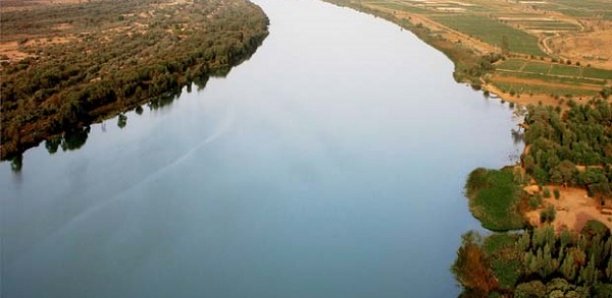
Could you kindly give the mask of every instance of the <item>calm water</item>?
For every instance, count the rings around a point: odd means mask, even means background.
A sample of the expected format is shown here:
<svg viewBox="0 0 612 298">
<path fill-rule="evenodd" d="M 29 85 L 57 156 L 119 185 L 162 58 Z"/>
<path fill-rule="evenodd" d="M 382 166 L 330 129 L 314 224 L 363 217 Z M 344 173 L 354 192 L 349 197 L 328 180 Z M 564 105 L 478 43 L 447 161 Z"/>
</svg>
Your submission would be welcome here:
<svg viewBox="0 0 612 298">
<path fill-rule="evenodd" d="M 298 0 L 257 0 L 271 19 L 271 33 L 257 53 L 224 78 L 211 79 L 204 90 L 185 93 L 170 106 L 140 115 L 129 113 L 127 127 L 119 130 L 116 118 L 92 127 L 88 140 L 81 150 L 48 154 L 43 146 L 26 152 L 22 173 L 12 174 L 8 163 L 0 163 L 1 252 L 1 297 L 371 297 L 452 297 L 460 293 L 449 271 L 462 233 L 479 226 L 469 213 L 461 190 L 467 173 L 477 166 L 500 167 L 518 150 L 509 133 L 516 123 L 509 108 L 451 80 L 452 65 L 444 56 L 393 24 L 367 15 L 316 1 Z"/>
</svg>

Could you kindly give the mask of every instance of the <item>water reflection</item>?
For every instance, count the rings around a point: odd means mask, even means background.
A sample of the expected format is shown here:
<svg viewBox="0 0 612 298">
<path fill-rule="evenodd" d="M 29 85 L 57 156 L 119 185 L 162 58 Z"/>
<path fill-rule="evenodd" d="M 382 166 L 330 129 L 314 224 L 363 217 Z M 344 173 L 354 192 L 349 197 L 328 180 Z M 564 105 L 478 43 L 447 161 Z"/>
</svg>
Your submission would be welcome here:
<svg viewBox="0 0 612 298">
<path fill-rule="evenodd" d="M 48 153 L 52 155 L 56 153 L 60 147 L 64 152 L 69 151 L 77 150 L 83 147 L 87 141 L 88 136 L 92 127 L 88 125 L 83 127 L 79 127 L 66 131 L 61 134 L 47 138 L 44 142 L 45 147 Z M 205 75 L 193 78 L 191 82 L 186 84 L 185 86 L 180 86 L 159 96 L 152 98 L 146 103 L 134 107 L 133 110 L 137 115 L 142 115 L 144 111 L 144 107 L 148 107 L 149 111 L 159 110 L 169 106 L 181 96 L 184 87 L 188 93 L 191 93 L 194 84 L 199 92 L 204 89 L 211 76 Z M 13 172 L 17 172 L 21 171 L 23 164 L 23 152 L 9 159 Z M 117 126 L 122 129 L 126 127 L 128 118 L 126 113 L 120 113 L 117 117 Z M 216 77 L 226 77 L 232 69 L 228 67 L 215 71 L 212 75 Z M 100 125 L 103 132 L 106 132 L 106 125 L 103 121 Z"/>
<path fill-rule="evenodd" d="M 22 186 L 12 180 L 6 163 L 0 196 L 7 263 L 3 285 L 7 295 L 26 297 L 296 297 L 451 297 L 459 294 L 449 270 L 462 232 L 479 227 L 468 211 L 462 193 L 465 174 L 477 166 L 501 167 L 514 146 L 508 133 L 516 126 L 507 105 L 481 99 L 479 94 L 454 82 L 450 76 L 453 66 L 448 59 L 394 25 L 315 1 L 286 1 L 260 0 L 273 22 L 270 37 L 251 62 L 232 71 L 227 80 L 210 80 L 204 92 L 188 94 L 189 87 L 183 89 L 182 99 L 157 112 L 148 112 L 143 104 L 143 118 L 126 112 L 131 126 L 119 129 L 115 118 L 106 123 L 107 134 L 100 132 L 101 125 L 92 125 L 87 146 L 77 152 L 61 153 L 49 157 L 42 146 L 27 153 Z"/>
<path fill-rule="evenodd" d="M 135 106 L 132 110 L 140 116 L 143 112 L 143 106 L 147 106 L 151 110 L 157 110 L 169 106 L 172 102 L 180 97 L 184 87 L 190 94 L 192 90 L 192 85 L 196 86 L 198 91 L 204 89 L 210 77 L 216 77 L 225 78 L 230 72 L 233 67 L 237 66 L 250 59 L 256 51 L 253 51 L 242 59 L 235 61 L 230 65 L 222 66 L 217 69 L 208 71 L 209 73 L 193 77 L 186 84 L 177 86 L 175 89 L 168 91 L 161 95 L 150 99 L 147 103 Z M 56 152 L 59 145 L 61 144 L 64 151 L 69 150 L 75 150 L 83 146 L 87 139 L 87 135 L 89 131 L 89 126 L 85 129 L 74 129 L 74 131 L 64 131 L 60 137 L 54 136 L 49 138 L 44 141 L 48 152 L 52 154 Z M 23 161 L 23 152 L 22 152 L 9 159 L 13 171 L 17 172 L 21 170 Z M 127 124 L 127 117 L 124 112 L 117 115 L 117 124 L 119 128 L 124 128 Z M 83 114 L 72 118 L 87 118 L 87 115 Z M 257 49 L 263 42 L 263 40 L 258 42 Z M 101 130 L 105 131 L 105 126 L 103 125 Z M 72 142 L 75 142 L 73 147 Z"/>
<path fill-rule="evenodd" d="M 11 161 L 11 168 L 12 170 L 17 172 L 21 170 L 22 166 L 23 155 L 21 154 L 16 155 L 18 156 L 13 157 L 13 158 Z"/>
</svg>

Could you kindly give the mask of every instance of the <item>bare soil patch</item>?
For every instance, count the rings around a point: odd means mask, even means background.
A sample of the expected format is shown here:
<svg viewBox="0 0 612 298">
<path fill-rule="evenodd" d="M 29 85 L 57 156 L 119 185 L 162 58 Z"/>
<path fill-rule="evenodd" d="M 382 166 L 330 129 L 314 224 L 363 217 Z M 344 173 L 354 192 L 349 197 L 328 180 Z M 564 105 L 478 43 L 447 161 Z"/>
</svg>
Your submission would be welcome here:
<svg viewBox="0 0 612 298">
<path fill-rule="evenodd" d="M 585 61 L 595 66 L 606 68 L 612 68 L 612 24 L 611 27 L 601 31 L 588 32 L 575 34 L 569 36 L 561 35 L 553 37 L 548 40 L 548 45 L 552 51 L 564 57 L 575 60 L 580 60 Z"/>
<path fill-rule="evenodd" d="M 530 211 L 525 214 L 531 225 L 536 226 L 541 226 L 540 216 L 540 212 L 544 210 L 547 206 L 553 206 L 556 211 L 556 215 L 552 225 L 558 230 L 565 228 L 575 231 L 580 231 L 584 226 L 588 220 L 597 220 L 603 223 L 610 228 L 612 228 L 612 215 L 603 213 L 598 200 L 588 197 L 586 190 L 579 188 L 566 188 L 555 186 L 546 186 L 551 189 L 558 188 L 560 193 L 560 198 L 556 199 L 553 197 L 543 199 L 543 207 Z M 531 186 L 527 186 L 525 191 L 529 192 L 535 189 Z"/>
</svg>

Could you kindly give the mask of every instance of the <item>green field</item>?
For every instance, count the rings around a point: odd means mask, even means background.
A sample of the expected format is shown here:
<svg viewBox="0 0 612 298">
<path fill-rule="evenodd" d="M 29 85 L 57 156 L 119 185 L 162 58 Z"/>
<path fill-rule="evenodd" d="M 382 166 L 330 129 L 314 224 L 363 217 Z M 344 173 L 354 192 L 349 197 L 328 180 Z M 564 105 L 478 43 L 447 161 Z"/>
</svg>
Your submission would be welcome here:
<svg viewBox="0 0 612 298">
<path fill-rule="evenodd" d="M 578 30 L 581 28 L 574 24 L 565 22 L 557 21 L 536 21 L 530 20 L 528 21 L 520 21 L 520 25 L 528 29 L 547 30 Z"/>
<path fill-rule="evenodd" d="M 557 0 L 553 1 L 550 1 L 546 3 L 539 3 L 532 5 L 540 9 L 557 11 L 570 16 L 585 18 L 601 17 L 601 18 L 609 20 L 612 16 L 612 6 L 609 0 Z"/>
<path fill-rule="evenodd" d="M 501 47 L 504 35 L 507 38 L 509 50 L 513 52 L 539 56 L 547 56 L 538 46 L 538 41 L 536 37 L 495 20 L 490 19 L 481 15 L 465 14 L 457 15 L 445 15 L 431 16 L 434 20 L 453 29 L 466 33 L 483 41 Z"/>
<path fill-rule="evenodd" d="M 364 4 L 372 3 L 373 4 L 380 7 L 383 7 L 395 10 L 413 13 L 424 14 L 431 13 L 428 10 L 410 5 L 397 3 L 387 2 L 364 2 Z"/>
<path fill-rule="evenodd" d="M 523 68 L 523 72 L 533 73 L 542 74 L 548 74 L 550 68 L 550 64 L 534 62 L 530 62 Z"/>
<path fill-rule="evenodd" d="M 516 59 L 510 59 L 503 61 L 501 64 L 497 65 L 497 69 L 508 70 L 517 71 L 521 69 L 525 64 L 526 62 L 522 60 Z"/>
<path fill-rule="evenodd" d="M 588 67 L 583 69 L 583 76 L 588 77 L 597 78 L 607 80 L 612 80 L 612 70 L 608 70 L 593 68 Z"/>
<path fill-rule="evenodd" d="M 582 77 L 583 78 L 567 77 L 563 77 L 543 74 L 520 72 L 513 72 L 511 75 L 515 77 L 530 79 L 536 79 L 543 80 L 548 82 L 568 85 L 572 86 L 578 86 L 584 84 L 599 85 L 603 87 L 605 83 L 604 81 L 597 79 L 588 78 Z M 502 75 L 509 75 L 506 73 L 502 73 Z"/>
<path fill-rule="evenodd" d="M 582 62 L 582 66 L 564 64 L 566 57 L 559 62 L 541 51 L 539 38 L 553 35 L 556 30 L 570 35 L 581 30 L 579 18 L 568 19 L 549 12 L 556 11 L 571 10 L 573 14 L 579 14 L 591 20 L 601 20 L 607 14 L 612 15 L 612 7 L 609 0 L 557 0 L 540 3 L 521 4 L 510 1 L 467 0 L 461 2 L 429 0 L 324 0 L 364 11 L 382 16 L 411 30 L 426 42 L 445 53 L 455 64 L 455 79 L 468 82 L 491 78 L 488 82 L 508 92 L 523 94 L 547 94 L 553 96 L 576 96 L 580 97 L 596 95 L 606 86 L 606 80 L 612 79 L 612 70 L 596 69 L 584 66 L 588 63 L 578 58 L 571 59 Z M 401 11 L 420 15 L 441 25 L 490 45 L 499 47 L 499 49 L 481 48 L 478 44 L 463 40 L 454 35 L 445 35 L 446 29 L 432 26 L 399 13 Z M 506 59 L 493 61 L 494 68 L 483 69 L 480 63 L 487 52 L 500 52 Z M 452 11 L 443 11 L 448 8 L 462 10 Z"/>
<path fill-rule="evenodd" d="M 602 85 L 606 82 L 602 80 L 612 79 L 612 71 L 609 70 L 561 64 L 552 64 L 528 61 L 520 59 L 508 59 L 496 65 L 496 69 L 503 71 L 508 75 L 508 73 L 515 77 L 546 80 L 566 84 L 589 84 Z"/>
<path fill-rule="evenodd" d="M 554 75 L 571 76 L 576 77 L 580 76 L 581 68 L 579 67 L 569 66 L 557 64 L 553 64 L 551 68 L 549 74 Z"/>
<path fill-rule="evenodd" d="M 506 93 L 529 94 L 529 93 L 538 94 L 547 94 L 561 96 L 569 95 L 578 96 L 591 96 L 595 94 L 595 91 L 587 90 L 576 88 L 564 87 L 564 88 L 544 86 L 542 85 L 533 85 L 519 84 L 500 82 L 495 82 L 492 84 L 499 88 Z"/>
</svg>

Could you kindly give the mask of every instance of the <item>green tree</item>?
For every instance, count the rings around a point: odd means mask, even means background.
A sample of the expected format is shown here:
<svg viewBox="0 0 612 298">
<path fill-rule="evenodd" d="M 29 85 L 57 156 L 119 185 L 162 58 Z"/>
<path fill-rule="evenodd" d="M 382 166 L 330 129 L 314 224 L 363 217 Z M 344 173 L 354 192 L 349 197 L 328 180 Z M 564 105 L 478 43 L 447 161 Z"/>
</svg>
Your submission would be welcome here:
<svg viewBox="0 0 612 298">
<path fill-rule="evenodd" d="M 597 281 L 598 273 L 596 267 L 596 263 L 595 258 L 593 255 L 586 266 L 582 268 L 579 274 L 579 282 L 580 282 L 587 285 L 593 285 Z"/>
<path fill-rule="evenodd" d="M 567 280 L 572 281 L 576 278 L 577 267 L 572 254 L 567 254 L 560 267 L 560 270 L 563 275 Z"/>
</svg>

